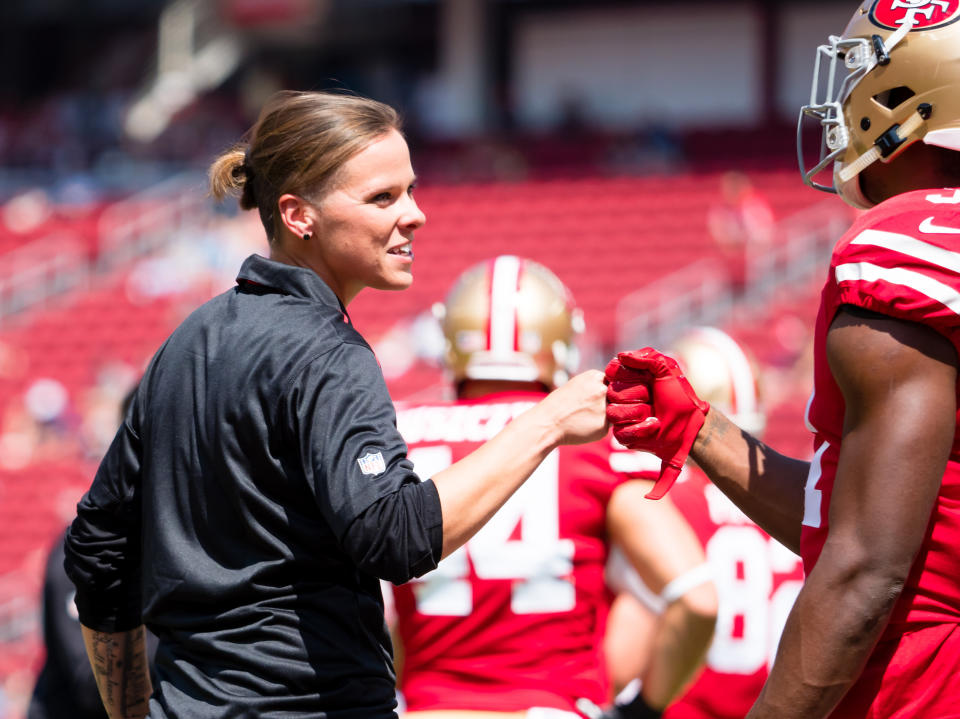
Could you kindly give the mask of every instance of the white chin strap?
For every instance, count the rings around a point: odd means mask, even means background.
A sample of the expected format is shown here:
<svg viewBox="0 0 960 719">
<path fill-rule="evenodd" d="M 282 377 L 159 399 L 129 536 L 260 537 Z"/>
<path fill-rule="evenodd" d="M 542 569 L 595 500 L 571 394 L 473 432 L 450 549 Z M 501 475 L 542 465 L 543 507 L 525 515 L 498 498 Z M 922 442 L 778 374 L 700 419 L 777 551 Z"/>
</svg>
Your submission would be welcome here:
<svg viewBox="0 0 960 719">
<path fill-rule="evenodd" d="M 916 16 L 920 10 L 913 8 L 909 8 L 898 30 L 892 34 L 884 45 L 884 47 L 888 55 L 893 48 L 902 41 L 911 30 L 916 22 Z"/>
<path fill-rule="evenodd" d="M 842 183 L 847 183 L 876 161 L 882 158 L 882 150 L 878 145 L 874 145 L 853 162 L 843 167 L 839 173 L 839 178 Z M 922 127 L 926 120 L 919 112 L 915 112 L 901 125 L 896 130 L 898 144 L 903 142 Z"/>
<path fill-rule="evenodd" d="M 841 183 L 846 184 L 861 172 L 882 157 L 882 150 L 876 145 L 868 150 L 853 162 L 842 168 L 838 174 Z M 889 63 L 889 56 L 891 52 L 906 36 L 913 28 L 916 23 L 919 9 L 915 8 L 909 8 L 899 28 L 883 44 L 883 50 Z M 899 142 L 903 142 L 921 127 L 926 120 L 918 113 L 911 116 L 896 132 Z M 874 58 L 868 71 L 872 71 L 877 64 L 879 59 L 874 53 Z"/>
</svg>

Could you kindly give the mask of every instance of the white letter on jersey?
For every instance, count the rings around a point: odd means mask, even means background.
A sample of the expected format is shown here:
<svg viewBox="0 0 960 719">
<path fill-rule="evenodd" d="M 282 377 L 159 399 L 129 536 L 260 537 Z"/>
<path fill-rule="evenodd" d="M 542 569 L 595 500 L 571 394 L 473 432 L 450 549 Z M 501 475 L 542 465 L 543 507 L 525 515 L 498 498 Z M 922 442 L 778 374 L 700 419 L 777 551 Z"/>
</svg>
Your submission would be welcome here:
<svg viewBox="0 0 960 719">
<path fill-rule="evenodd" d="M 940 194 L 931 194 L 926 196 L 926 200 L 934 204 L 960 204 L 960 190 L 956 190 L 952 196 L 947 196 Z"/>
<path fill-rule="evenodd" d="M 818 529 L 821 525 L 822 499 L 822 491 L 815 488 L 822 475 L 821 463 L 823 455 L 830 445 L 824 441 L 811 460 L 804 496 L 805 500 L 804 513 L 802 524 Z"/>
<path fill-rule="evenodd" d="M 518 614 L 572 611 L 576 601 L 575 587 L 571 579 L 574 549 L 572 540 L 559 538 L 559 457 L 554 450 L 524 484 L 468 543 L 440 562 L 437 569 L 413 581 L 418 611 L 425 615 L 444 616 L 468 616 L 474 607 L 469 577 L 468 555 L 479 580 L 512 580 L 511 610 Z M 426 478 L 450 465 L 453 454 L 448 446 L 414 448 L 408 455 L 419 475 Z M 510 539 L 519 524 L 521 539 Z"/>
</svg>

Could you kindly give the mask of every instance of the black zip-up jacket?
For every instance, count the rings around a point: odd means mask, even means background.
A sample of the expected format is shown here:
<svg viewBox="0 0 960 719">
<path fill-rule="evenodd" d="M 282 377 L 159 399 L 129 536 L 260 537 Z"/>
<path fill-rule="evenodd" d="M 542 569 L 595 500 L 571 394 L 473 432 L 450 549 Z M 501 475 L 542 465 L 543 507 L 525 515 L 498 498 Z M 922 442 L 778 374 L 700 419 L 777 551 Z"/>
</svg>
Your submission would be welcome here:
<svg viewBox="0 0 960 719">
<path fill-rule="evenodd" d="M 384 620 L 379 578 L 399 583 L 435 568 L 442 552 L 442 519 L 436 487 L 413 473 L 378 363 L 330 288 L 312 271 L 253 256 L 244 261 L 236 287 L 201 306 L 176 329 L 152 359 L 125 418 L 67 535 L 65 569 L 75 584 L 81 623 L 99 631 L 123 631 L 144 623 L 160 638 L 155 661 L 156 684 L 148 715 L 152 718 L 325 717 L 340 719 L 394 717 L 395 699 L 391 644 Z"/>
</svg>

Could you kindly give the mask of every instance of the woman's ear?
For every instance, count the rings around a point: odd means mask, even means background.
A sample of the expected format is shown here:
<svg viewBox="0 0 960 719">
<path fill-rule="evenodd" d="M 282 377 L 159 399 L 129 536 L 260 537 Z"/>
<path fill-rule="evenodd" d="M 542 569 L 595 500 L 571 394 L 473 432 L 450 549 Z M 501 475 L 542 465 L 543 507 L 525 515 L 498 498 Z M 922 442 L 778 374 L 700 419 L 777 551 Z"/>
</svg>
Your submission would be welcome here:
<svg viewBox="0 0 960 719">
<path fill-rule="evenodd" d="M 287 193 L 280 196 L 278 200 L 279 219 L 282 225 L 289 233 L 299 238 L 309 237 L 314 234 L 314 225 L 316 218 L 316 209 L 299 196 Z"/>
</svg>

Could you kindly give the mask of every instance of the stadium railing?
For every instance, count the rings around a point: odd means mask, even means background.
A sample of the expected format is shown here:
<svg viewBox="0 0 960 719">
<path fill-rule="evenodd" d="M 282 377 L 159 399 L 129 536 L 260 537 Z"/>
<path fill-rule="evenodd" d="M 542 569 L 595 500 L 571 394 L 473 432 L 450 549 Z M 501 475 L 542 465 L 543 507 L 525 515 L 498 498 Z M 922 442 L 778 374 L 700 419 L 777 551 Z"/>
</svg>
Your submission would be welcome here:
<svg viewBox="0 0 960 719">
<path fill-rule="evenodd" d="M 52 298 L 85 288 L 96 278 L 109 274 L 207 224 L 214 215 L 213 206 L 203 187 L 203 180 L 193 172 L 173 178 L 116 203 L 106 210 L 99 220 L 97 245 L 92 255 L 81 243 L 53 234 L 5 254 L 0 263 L 0 328 L 16 315 L 33 308 L 42 307 Z"/>
<path fill-rule="evenodd" d="M 621 299 L 616 308 L 617 347 L 665 346 L 687 328 L 696 325 L 724 324 L 737 311 L 761 311 L 774 296 L 790 292 L 792 287 L 802 292 L 817 274 L 821 272 L 834 244 L 849 226 L 854 214 L 848 207 L 834 201 L 826 201 L 800 211 L 778 223 L 771 246 L 747 258 L 746 285 L 741 293 L 736 293 L 722 263 L 712 259 L 695 262 Z"/>
</svg>

